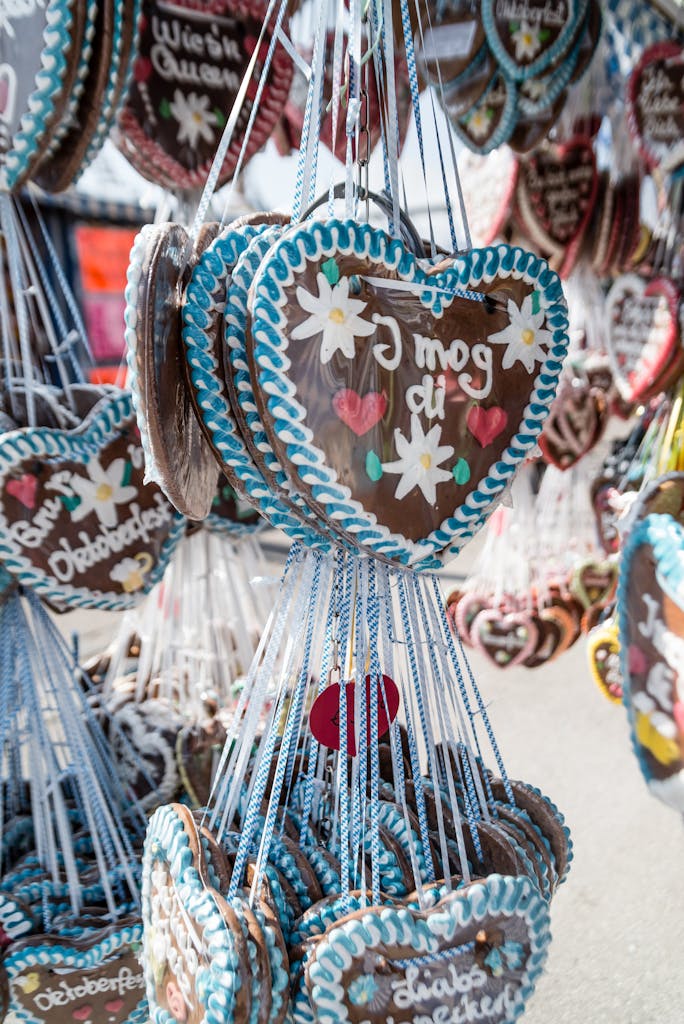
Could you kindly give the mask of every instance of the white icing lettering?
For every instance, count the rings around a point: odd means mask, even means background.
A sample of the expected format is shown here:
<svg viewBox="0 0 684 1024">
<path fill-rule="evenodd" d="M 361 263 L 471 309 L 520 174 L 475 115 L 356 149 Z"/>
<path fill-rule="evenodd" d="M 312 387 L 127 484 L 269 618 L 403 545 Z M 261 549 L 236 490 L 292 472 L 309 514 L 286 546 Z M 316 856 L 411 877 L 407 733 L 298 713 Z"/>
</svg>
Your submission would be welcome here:
<svg viewBox="0 0 684 1024">
<path fill-rule="evenodd" d="M 119 970 L 117 974 L 111 977 L 102 976 L 82 977 L 80 984 L 70 985 L 64 980 L 60 982 L 58 988 L 48 988 L 35 994 L 33 998 L 36 1005 L 45 1014 L 55 1007 L 68 1005 L 73 1002 L 104 993 L 112 993 L 122 997 L 129 991 L 144 988 L 144 978 L 142 972 L 133 972 L 130 967 L 124 965 Z"/>
<path fill-rule="evenodd" d="M 444 378 L 441 374 L 436 381 L 428 374 L 423 376 L 421 384 L 409 387 L 406 392 L 406 402 L 410 412 L 424 413 L 428 419 L 438 418 L 443 419 L 445 415 L 445 393 Z"/>
<path fill-rule="evenodd" d="M 395 318 L 375 313 L 372 317 L 373 322 L 379 326 L 385 326 L 389 328 L 392 338 L 392 346 L 377 342 L 373 347 L 373 355 L 377 362 L 385 369 L 392 371 L 396 370 L 401 363 L 402 353 L 402 344 L 399 326 Z M 393 353 L 388 356 L 388 352 Z"/>
</svg>

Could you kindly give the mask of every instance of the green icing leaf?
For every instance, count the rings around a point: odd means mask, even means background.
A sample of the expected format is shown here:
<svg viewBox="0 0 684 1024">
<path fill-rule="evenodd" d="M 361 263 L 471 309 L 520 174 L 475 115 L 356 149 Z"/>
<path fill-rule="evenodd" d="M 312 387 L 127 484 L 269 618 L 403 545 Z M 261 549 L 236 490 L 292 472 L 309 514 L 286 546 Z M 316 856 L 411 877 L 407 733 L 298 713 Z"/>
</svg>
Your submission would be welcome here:
<svg viewBox="0 0 684 1024">
<path fill-rule="evenodd" d="M 331 286 L 335 286 L 338 282 L 340 276 L 338 267 L 334 259 L 330 258 L 324 263 L 323 263 L 321 268 L 323 273 Z"/>
<path fill-rule="evenodd" d="M 214 108 L 213 112 L 215 119 L 216 124 L 218 128 L 223 128 L 226 122 L 226 118 L 222 112 L 219 108 Z"/>
<path fill-rule="evenodd" d="M 460 458 L 454 467 L 452 471 L 455 482 L 459 485 L 464 485 L 470 480 L 471 474 L 470 468 L 466 460 L 462 458 Z"/>
<path fill-rule="evenodd" d="M 171 112 L 170 105 L 168 99 L 164 98 L 161 102 L 159 106 L 159 112 L 162 117 L 166 119 L 170 118 Z"/>
<path fill-rule="evenodd" d="M 60 495 L 60 499 L 64 505 L 67 511 L 71 513 L 81 504 L 81 498 L 77 496 L 68 496 Z"/>
<path fill-rule="evenodd" d="M 374 482 L 379 481 L 383 475 L 383 470 L 380 460 L 374 451 L 368 451 L 366 458 L 366 472 L 369 478 Z"/>
<path fill-rule="evenodd" d="M 532 292 L 532 302 L 531 304 L 532 314 L 535 315 L 540 311 L 540 293 L 536 290 Z"/>
<path fill-rule="evenodd" d="M 551 34 L 549 28 L 542 28 L 539 32 L 539 37 L 540 41 L 544 42 L 549 38 Z"/>
<path fill-rule="evenodd" d="M 126 461 L 124 470 L 121 482 L 121 486 L 128 486 L 131 480 L 133 467 L 131 461 Z"/>
</svg>

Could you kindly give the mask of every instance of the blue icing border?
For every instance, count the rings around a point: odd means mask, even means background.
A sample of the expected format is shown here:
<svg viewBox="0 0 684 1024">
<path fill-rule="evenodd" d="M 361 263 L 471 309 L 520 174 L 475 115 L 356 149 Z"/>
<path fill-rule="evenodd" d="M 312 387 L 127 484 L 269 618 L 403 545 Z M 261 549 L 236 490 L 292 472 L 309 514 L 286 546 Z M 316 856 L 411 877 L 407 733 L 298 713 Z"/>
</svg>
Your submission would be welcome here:
<svg viewBox="0 0 684 1024">
<path fill-rule="evenodd" d="M 519 428 L 501 457 L 462 505 L 425 539 L 414 543 L 378 524 L 375 516 L 367 512 L 339 482 L 335 470 L 326 464 L 324 453 L 314 446 L 310 430 L 306 426 L 306 408 L 298 401 L 296 388 L 288 378 L 287 345 L 281 309 L 285 302 L 284 288 L 310 259 L 318 261 L 339 252 L 379 260 L 402 280 L 419 283 L 428 279 L 415 257 L 400 242 L 365 224 L 333 220 L 302 225 L 274 245 L 255 278 L 252 329 L 260 385 L 266 395 L 274 429 L 286 446 L 287 455 L 316 502 L 360 545 L 373 553 L 404 565 L 420 563 L 421 568 L 438 563 L 438 555 L 457 538 L 462 542 L 470 538 L 537 439 L 552 400 L 567 347 L 567 310 L 559 278 L 545 261 L 521 249 L 502 245 L 474 250 L 456 258 L 442 276 L 448 289 L 476 288 L 485 276 L 503 274 L 526 280 L 540 292 L 540 304 L 554 342 L 536 377 L 536 382 Z M 441 294 L 432 290 L 421 295 L 421 302 L 438 317 L 444 311 Z"/>
<path fill-rule="evenodd" d="M 330 527 L 324 522 L 320 522 L 316 514 L 297 491 L 287 472 L 278 460 L 260 417 L 254 393 L 245 338 L 248 296 L 252 283 L 262 261 L 274 243 L 284 233 L 281 227 L 270 227 L 253 238 L 234 266 L 224 312 L 225 338 L 225 349 L 230 365 L 225 371 L 232 374 L 234 388 L 243 414 L 252 436 L 252 441 L 270 471 L 276 478 L 278 486 L 288 494 L 288 499 L 296 505 L 300 513 L 315 527 L 328 533 Z M 339 543 L 345 544 L 344 538 L 334 538 Z"/>
<path fill-rule="evenodd" d="M 71 947 L 56 944 L 42 945 L 29 945 L 14 951 L 10 945 L 2 959 L 2 965 L 10 982 L 24 971 L 34 966 L 45 966 L 55 956 L 58 966 L 66 966 L 81 970 L 93 968 L 126 947 L 140 943 L 143 935 L 143 929 L 141 923 L 127 925 L 112 932 L 100 941 L 86 950 L 76 950 Z M 135 1008 L 122 1024 L 146 1024 L 148 1012 L 147 998 L 142 996 Z M 43 1018 L 39 1019 L 35 1017 L 27 1010 L 13 1006 L 10 998 L 8 1009 L 14 1013 L 15 1019 L 30 1024 L 43 1024 Z"/>
<path fill-rule="evenodd" d="M 219 376 L 220 369 L 204 330 L 207 320 L 202 311 L 210 308 L 212 293 L 221 277 L 227 277 L 259 226 L 238 229 L 227 229 L 206 249 L 194 269 L 186 290 L 189 312 L 184 305 L 182 334 L 189 374 L 208 439 L 219 459 L 237 478 L 254 505 L 271 524 L 283 530 L 290 538 L 302 541 L 309 546 L 321 546 L 321 537 L 303 524 L 271 490 L 262 473 L 254 463 L 234 420 L 224 385 Z M 190 310 L 199 315 L 197 324 L 191 319 Z"/>
<path fill-rule="evenodd" d="M 50 428 L 25 428 L 3 435 L 0 447 L 0 487 L 4 486 L 4 480 L 15 464 L 29 458 L 56 457 L 85 462 L 98 453 L 103 444 L 115 437 L 120 430 L 133 416 L 133 403 L 130 393 L 113 390 L 108 397 L 101 400 L 81 426 L 73 431 L 63 431 Z M 56 582 L 44 571 L 33 566 L 30 561 L 17 550 L 7 531 L 7 523 L 0 503 L 0 557 L 7 568 L 20 583 L 31 588 L 40 596 L 69 608 L 89 608 L 107 610 L 123 610 L 134 607 L 162 577 L 170 558 L 185 530 L 185 519 L 172 509 L 171 527 L 153 570 L 145 576 L 145 586 L 131 595 L 97 591 Z"/>
<path fill-rule="evenodd" d="M 684 530 L 672 516 L 665 514 L 651 514 L 639 522 L 629 534 L 621 555 L 616 600 L 620 654 L 620 663 L 623 682 L 623 704 L 627 712 L 632 748 L 643 776 L 649 787 L 653 778 L 641 745 L 637 740 L 635 726 L 635 711 L 631 701 L 631 683 L 628 654 L 630 634 L 627 611 L 632 561 L 639 548 L 643 546 L 651 546 L 656 562 L 656 576 L 662 589 L 679 607 L 684 609 Z"/>
<path fill-rule="evenodd" d="M 547 955 L 550 939 L 548 906 L 531 880 L 522 876 L 514 878 L 495 874 L 456 891 L 452 897 L 430 912 L 431 928 L 426 918 L 414 917 L 406 907 L 374 908 L 375 912 L 342 921 L 331 927 L 317 945 L 308 969 L 308 985 L 301 985 L 316 1008 L 316 1020 L 321 1024 L 349 1024 L 350 1019 L 344 1008 L 344 995 L 340 983 L 343 971 L 350 958 L 361 950 L 371 951 L 378 945 L 410 947 L 419 955 L 437 952 L 439 942 L 448 942 L 458 929 L 491 916 L 522 917 L 527 923 L 530 949 L 511 1012 L 506 1017 L 507 1024 L 511 1024 L 520 1016 L 542 970 Z"/>
<path fill-rule="evenodd" d="M 499 68 L 494 74 L 484 94 L 468 112 L 457 119 L 449 118 L 452 128 L 459 139 L 472 151 L 481 155 L 486 155 L 506 142 L 512 135 L 516 125 L 519 98 L 516 83 Z M 487 98 L 490 92 L 499 85 L 499 80 L 505 84 L 506 92 L 506 99 L 498 128 L 489 138 L 481 144 L 468 132 L 467 122 L 477 109 L 486 104 Z"/>
<path fill-rule="evenodd" d="M 78 179 L 102 148 L 110 133 L 119 111 L 127 95 L 137 55 L 138 32 L 137 27 L 142 11 L 142 0 L 134 0 L 131 19 L 135 27 L 132 32 L 133 38 L 127 66 L 120 89 L 119 72 L 124 55 L 122 51 L 123 45 L 125 4 L 120 2 L 115 3 L 112 54 L 110 65 L 110 72 L 101 106 L 100 117 L 74 180 Z"/>
<path fill-rule="evenodd" d="M 526 97 L 521 88 L 518 92 L 518 106 L 521 114 L 529 119 L 549 111 L 555 102 L 569 83 L 577 66 L 582 40 L 581 35 L 568 55 L 559 68 L 540 80 L 540 85 L 543 85 L 543 97 L 537 101 L 532 101 Z"/>
<path fill-rule="evenodd" d="M 143 855 L 142 887 L 143 944 L 143 962 L 151 1024 L 175 1024 L 175 1018 L 156 1002 L 156 985 L 148 948 L 154 917 L 151 895 L 152 882 L 151 877 L 157 859 L 165 862 L 174 885 L 182 894 L 185 911 L 202 926 L 210 967 L 203 971 L 198 1001 L 204 1010 L 202 1024 L 222 1024 L 231 1019 L 235 1005 L 235 994 L 240 985 L 239 956 L 234 937 L 212 896 L 202 882 L 184 824 L 172 805 L 159 807 L 149 822 Z"/>
<path fill-rule="evenodd" d="M 93 50 L 93 44 L 95 37 L 98 0 L 89 0 L 86 5 L 86 22 L 76 77 L 70 96 L 67 108 L 56 126 L 52 128 L 50 143 L 41 160 L 50 158 L 57 150 L 61 142 L 70 129 L 78 125 L 77 116 L 79 102 L 84 90 Z"/>
<path fill-rule="evenodd" d="M 35 76 L 34 91 L 29 95 L 26 112 L 22 116 L 17 130 L 11 140 L 9 148 L 0 159 L 0 191 L 12 191 L 29 168 L 47 129 L 47 124 L 55 111 L 55 98 L 61 91 L 67 68 L 67 53 L 71 44 L 71 28 L 73 21 L 74 0 L 49 0 L 45 13 L 46 25 L 43 32 L 44 45 L 41 54 L 41 66 Z"/>
<path fill-rule="evenodd" d="M 487 40 L 492 51 L 503 71 L 514 80 L 523 80 L 537 76 L 547 68 L 566 51 L 574 33 L 585 16 L 589 0 L 567 0 L 570 16 L 566 24 L 554 44 L 524 67 L 518 64 L 503 46 L 496 24 L 494 9 L 497 0 L 481 0 L 481 17 Z"/>
</svg>

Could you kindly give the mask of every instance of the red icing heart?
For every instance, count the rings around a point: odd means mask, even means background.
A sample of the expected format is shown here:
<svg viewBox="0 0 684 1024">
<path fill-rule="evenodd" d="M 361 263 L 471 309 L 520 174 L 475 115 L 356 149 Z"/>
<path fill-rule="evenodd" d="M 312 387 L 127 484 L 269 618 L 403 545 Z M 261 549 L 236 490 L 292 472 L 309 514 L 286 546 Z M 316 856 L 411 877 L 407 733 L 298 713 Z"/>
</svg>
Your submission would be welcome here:
<svg viewBox="0 0 684 1024">
<path fill-rule="evenodd" d="M 634 645 L 630 645 L 628 652 L 629 672 L 639 676 L 647 672 L 648 666 L 648 662 L 645 654 L 640 648 Z"/>
<path fill-rule="evenodd" d="M 121 1009 L 124 1004 L 122 999 L 118 998 L 105 1003 L 105 1008 L 108 1012 L 113 1013 L 117 1013 Z"/>
<path fill-rule="evenodd" d="M 26 508 L 33 509 L 35 506 L 36 493 L 38 482 L 37 478 L 31 474 L 25 474 L 20 477 L 9 480 L 6 486 L 7 492 L 21 502 Z"/>
<path fill-rule="evenodd" d="M 311 709 L 310 718 L 311 731 L 317 740 L 326 747 L 336 750 L 340 749 L 340 727 L 339 723 L 341 688 L 339 683 L 334 683 L 326 688 L 316 699 Z M 400 700 L 398 688 L 390 677 L 382 675 L 383 683 L 377 682 L 378 704 L 378 738 L 385 734 L 396 717 Z M 350 756 L 356 756 L 355 727 L 355 682 L 351 681 L 345 684 L 347 705 L 347 751 Z M 367 744 L 371 741 L 370 727 L 370 691 L 371 675 L 366 677 L 366 702 Z"/>
<path fill-rule="evenodd" d="M 358 437 L 366 433 L 382 419 L 387 407 L 387 399 L 384 393 L 370 392 L 362 397 L 355 391 L 351 389 L 343 389 L 335 394 L 332 401 L 333 407 L 339 419 L 349 427 Z"/>
<path fill-rule="evenodd" d="M 75 1020 L 82 1021 L 89 1019 L 93 1011 L 93 1007 L 87 1004 L 76 1009 L 72 1012 L 72 1016 Z"/>
<path fill-rule="evenodd" d="M 468 412 L 466 421 L 468 429 L 483 448 L 489 445 L 505 429 L 507 422 L 507 414 L 505 410 L 497 406 L 485 409 L 480 406 L 473 406 Z"/>
</svg>

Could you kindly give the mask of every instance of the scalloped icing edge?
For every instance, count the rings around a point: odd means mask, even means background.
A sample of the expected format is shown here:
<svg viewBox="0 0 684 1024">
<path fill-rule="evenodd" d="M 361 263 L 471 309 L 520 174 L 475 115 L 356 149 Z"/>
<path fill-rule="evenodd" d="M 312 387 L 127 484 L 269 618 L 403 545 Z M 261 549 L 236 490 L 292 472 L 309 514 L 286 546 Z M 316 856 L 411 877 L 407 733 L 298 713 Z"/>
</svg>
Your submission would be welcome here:
<svg viewBox="0 0 684 1024">
<path fill-rule="evenodd" d="M 629 636 L 626 609 L 632 560 L 638 548 L 647 545 L 651 547 L 656 560 L 656 574 L 660 587 L 678 605 L 684 609 L 684 559 L 673 557 L 673 550 L 678 554 L 682 552 L 684 543 L 684 530 L 671 515 L 664 514 L 651 514 L 637 524 L 629 534 L 621 556 L 616 602 L 620 651 L 620 664 L 623 682 L 623 693 L 622 702 L 627 712 L 632 748 L 649 791 L 669 806 L 681 811 L 682 807 L 664 798 L 653 785 L 678 779 L 681 791 L 684 797 L 684 769 L 664 780 L 654 780 L 636 737 L 634 709 L 630 701 L 631 691 L 628 650 Z M 661 562 L 665 566 L 661 572 Z"/>
<path fill-rule="evenodd" d="M 41 66 L 34 79 L 34 89 L 28 97 L 27 107 L 11 140 L 9 148 L 2 156 L 0 167 L 0 191 L 12 191 L 28 170 L 46 130 L 46 124 L 55 111 L 55 99 L 62 87 L 68 63 L 66 55 L 71 43 L 71 26 L 73 22 L 73 8 L 76 0 L 49 0 L 45 13 L 46 23 L 43 33 L 44 46 L 41 55 Z"/>
<path fill-rule="evenodd" d="M 132 32 L 133 40 L 122 82 L 119 82 L 124 35 L 124 2 L 117 0 L 115 5 L 114 36 L 112 47 L 112 59 L 110 63 L 110 72 L 101 106 L 100 117 L 87 148 L 80 167 L 75 176 L 75 182 L 99 153 L 108 138 L 126 96 L 132 80 L 135 62 L 137 55 L 138 25 L 142 12 L 142 0 L 133 0 L 131 18 L 134 28 Z"/>
<path fill-rule="evenodd" d="M 142 923 L 124 927 L 110 934 L 86 950 L 76 950 L 57 945 L 37 945 L 24 948 L 13 953 L 10 945 L 2 961 L 2 966 L 10 981 L 25 970 L 37 966 L 43 966 L 51 961 L 51 953 L 56 952 L 60 955 L 59 965 L 71 966 L 78 970 L 87 970 L 95 967 L 127 946 L 139 944 L 143 937 Z M 122 1024 L 146 1024 L 148 1017 L 148 1008 L 147 997 L 143 995 L 135 1008 Z M 11 999 L 8 1005 L 8 1012 L 14 1012 L 14 1019 L 30 1024 L 44 1024 L 25 1009 L 12 1007 Z"/>
<path fill-rule="evenodd" d="M 551 110 L 555 102 L 571 80 L 577 66 L 582 39 L 583 28 L 578 39 L 566 59 L 559 67 L 541 80 L 545 87 L 543 99 L 535 102 L 527 99 L 520 90 L 518 94 L 518 104 L 521 114 L 528 118 L 538 117 Z"/>
<path fill-rule="evenodd" d="M 317 528 L 327 533 L 335 533 L 328 524 L 320 522 L 316 513 L 299 493 L 285 470 L 278 460 L 266 432 L 256 404 L 245 343 L 245 330 L 249 289 L 260 265 L 272 246 L 283 234 L 286 229 L 275 226 L 253 237 L 235 264 L 224 310 L 224 323 L 226 352 L 230 365 L 226 372 L 232 373 L 236 393 L 246 422 L 252 434 L 253 442 L 269 469 L 276 477 L 277 482 L 304 516 Z M 346 540 L 342 537 L 334 537 L 335 542 L 346 546 Z"/>
<path fill-rule="evenodd" d="M 498 129 L 494 132 L 492 136 L 481 145 L 468 133 L 466 125 L 467 120 L 480 105 L 485 103 L 487 96 L 497 83 L 497 71 L 493 76 L 484 94 L 465 115 L 458 119 L 448 118 L 452 128 L 459 139 L 468 149 L 480 155 L 485 156 L 508 141 L 513 133 L 517 120 L 518 92 L 516 83 L 499 68 L 498 75 L 504 83 L 507 91 L 506 100 Z"/>
<path fill-rule="evenodd" d="M 185 168 L 151 138 L 124 103 L 118 119 L 119 131 L 135 149 L 143 162 L 147 162 L 151 169 L 157 167 L 174 182 L 178 189 L 192 190 L 204 188 L 213 163 L 213 158 L 193 170 Z M 261 115 L 253 124 L 245 154 L 245 163 L 262 148 L 271 136 L 287 102 L 293 77 L 293 63 L 280 42 L 274 51 L 269 72 L 270 84 L 263 92 L 259 108 Z M 268 4 L 253 0 L 224 0 L 223 16 L 236 19 L 245 14 L 263 22 L 269 14 Z M 242 151 L 244 139 L 234 136 L 227 150 L 217 184 L 217 188 L 232 177 Z M 181 0 L 180 7 L 192 12 L 199 8 L 201 14 L 206 6 L 215 8 L 215 4 L 196 4 Z M 273 36 L 268 36 L 269 45 Z M 288 32 L 287 23 L 283 29 Z"/>
<path fill-rule="evenodd" d="M 190 379 L 207 438 L 220 461 L 231 469 L 258 510 L 271 524 L 281 529 L 293 540 L 300 540 L 308 546 L 321 546 L 321 538 L 299 521 L 273 493 L 259 469 L 255 465 L 237 428 L 224 386 L 218 374 L 219 366 L 205 335 L 201 322 L 195 323 L 186 312 L 184 303 L 182 337 Z M 190 309 L 202 311 L 210 308 L 213 288 L 221 275 L 225 275 L 230 265 L 234 265 L 249 243 L 244 241 L 249 234 L 244 227 L 239 231 L 230 229 L 218 237 L 204 252 L 193 270 L 186 292 Z"/>
<path fill-rule="evenodd" d="M 626 117 L 629 130 L 633 140 L 646 164 L 651 171 L 660 167 L 662 163 L 666 172 L 673 158 L 679 153 L 679 162 L 684 156 L 684 143 L 680 141 L 680 147 L 663 163 L 662 158 L 647 145 L 639 130 L 635 109 L 636 101 L 636 85 L 638 78 L 650 63 L 663 59 L 667 60 L 679 56 L 684 60 L 684 47 L 675 40 L 665 40 L 652 44 L 644 49 L 639 60 L 633 69 L 628 82 L 627 92 Z"/>
<path fill-rule="evenodd" d="M 539 289 L 547 326 L 553 335 L 553 344 L 535 378 L 535 385 L 517 431 L 499 460 L 455 512 L 423 541 L 411 542 L 378 524 L 375 516 L 364 509 L 337 480 L 337 473 L 325 464 L 325 454 L 312 444 L 292 441 L 291 427 L 304 436 L 311 433 L 289 410 L 295 408 L 305 419 L 306 411 L 296 399 L 296 388 L 277 366 L 288 344 L 279 328 L 283 318 L 271 295 L 277 294 L 282 305 L 284 284 L 289 284 L 308 258 L 315 261 L 339 251 L 373 259 L 395 272 L 400 279 L 419 283 L 426 278 L 418 263 L 400 242 L 369 226 L 333 220 L 299 228 L 276 243 L 255 277 L 252 322 L 255 363 L 260 367 L 259 382 L 268 398 L 274 429 L 287 445 L 287 452 L 301 480 L 307 465 L 315 470 L 319 481 L 309 484 L 313 499 L 326 508 L 329 516 L 339 521 L 340 527 L 357 536 L 358 543 L 372 553 L 407 565 L 433 566 L 439 554 L 448 548 L 453 553 L 456 538 L 462 543 L 473 535 L 473 529 L 503 490 L 530 449 L 534 447 L 553 397 L 567 347 L 567 310 L 559 278 L 542 259 L 520 249 L 502 245 L 475 250 L 455 259 L 453 267 L 443 273 L 457 287 L 475 287 L 484 279 L 501 273 L 525 280 Z M 443 310 L 438 292 L 420 296 L 428 310 L 438 317 Z"/>
<path fill-rule="evenodd" d="M 145 481 L 152 481 L 161 487 L 161 482 L 152 451 L 146 418 L 142 406 L 137 365 L 138 350 L 137 344 L 138 308 L 139 291 L 145 259 L 152 241 L 161 231 L 163 224 L 146 224 L 140 231 L 134 240 L 129 256 L 129 263 L 127 271 L 127 281 L 124 292 L 125 305 L 124 316 L 124 339 L 126 344 L 127 384 L 131 396 L 145 461 Z"/>
<path fill-rule="evenodd" d="M 568 6 L 575 6 L 574 15 L 565 26 L 555 43 L 523 69 L 504 48 L 497 30 L 493 11 L 496 0 L 481 0 L 481 16 L 486 38 L 493 53 L 502 70 L 515 80 L 523 81 L 536 76 L 545 70 L 560 56 L 566 51 L 574 33 L 586 15 L 589 0 L 567 0 Z"/>
<path fill-rule="evenodd" d="M 76 432 L 61 431 L 48 428 L 24 428 L 4 435 L 0 449 L 0 486 L 17 461 L 30 457 L 66 457 L 85 462 L 98 452 L 102 443 L 111 440 L 133 415 L 133 404 L 130 394 L 122 393 L 100 401 Z M 124 610 L 134 607 L 161 578 L 175 548 L 185 531 L 185 518 L 173 511 L 171 529 L 161 549 L 157 564 L 145 578 L 144 588 L 130 595 L 93 591 L 88 588 L 51 582 L 47 573 L 32 566 L 30 560 L 20 554 L 6 534 L 7 522 L 0 506 L 0 557 L 14 577 L 44 598 L 68 609 L 78 608 L 108 610 Z"/>
<path fill-rule="evenodd" d="M 166 805 L 157 809 L 150 820 L 144 845 L 142 881 L 143 953 L 144 974 L 151 1024 L 175 1024 L 175 1020 L 168 1011 L 156 1004 L 156 987 L 147 950 L 151 925 L 151 876 L 155 860 L 162 858 L 168 866 L 169 873 L 187 910 L 203 927 L 207 953 L 217 989 L 224 993 L 223 1005 L 218 1007 L 207 1006 L 200 1000 L 205 1012 L 200 1024 L 223 1024 L 232 1018 L 235 1003 L 234 980 L 238 970 L 238 954 L 235 947 L 235 941 L 217 905 L 212 901 L 211 890 L 202 883 L 184 824 L 172 805 Z"/>
<path fill-rule="evenodd" d="M 431 929 L 427 919 L 415 919 L 406 908 L 384 907 L 379 914 L 369 914 L 331 927 L 316 948 L 316 959 L 308 969 L 310 984 L 310 1000 L 316 1007 L 316 1019 L 322 1024 L 350 1024 L 348 1014 L 340 1012 L 342 965 L 351 948 L 357 954 L 360 948 L 368 950 L 384 945 L 410 945 L 418 954 L 434 952 L 438 939 L 449 941 L 455 930 L 474 921 L 479 922 L 489 915 L 519 916 L 524 919 L 528 927 L 530 950 L 525 969 L 515 996 L 515 1008 L 505 1021 L 510 1024 L 520 1016 L 543 968 L 551 938 L 548 906 L 531 879 L 521 876 L 515 877 L 493 874 L 460 890 L 455 890 L 455 896 L 442 906 L 432 909 L 431 914 L 450 921 L 441 921 L 438 936 Z M 381 928 L 375 921 L 381 919 Z"/>
</svg>

